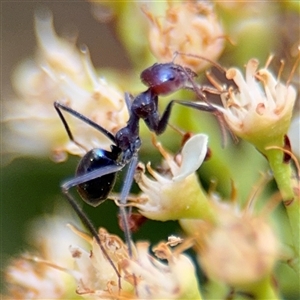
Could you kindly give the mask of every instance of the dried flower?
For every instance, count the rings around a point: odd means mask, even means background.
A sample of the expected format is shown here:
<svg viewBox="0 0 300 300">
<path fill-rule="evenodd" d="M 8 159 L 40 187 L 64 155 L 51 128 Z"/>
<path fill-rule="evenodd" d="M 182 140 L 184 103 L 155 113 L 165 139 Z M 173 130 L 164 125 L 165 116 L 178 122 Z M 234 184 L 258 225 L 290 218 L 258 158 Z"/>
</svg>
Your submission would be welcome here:
<svg viewBox="0 0 300 300">
<path fill-rule="evenodd" d="M 90 299 L 108 298 L 119 295 L 118 277 L 111 264 L 103 254 L 95 240 L 86 234 L 78 230 L 73 226 L 69 225 L 68 229 L 66 225 L 66 219 L 55 216 L 47 219 L 44 218 L 34 222 L 30 237 L 38 252 L 37 254 L 24 254 L 19 258 L 13 260 L 5 271 L 5 276 L 7 283 L 7 299 L 35 299 L 65 299 L 87 297 Z M 99 229 L 99 236 L 104 248 L 112 261 L 117 267 L 123 260 L 128 258 L 127 248 L 121 239 L 116 236 L 108 234 L 105 229 Z M 132 286 L 122 281 L 122 291 L 132 290 Z"/>
<path fill-rule="evenodd" d="M 244 197 L 237 197 L 237 193 L 244 195 L 258 169 L 265 168 L 254 157 L 258 154 L 245 144 L 240 147 L 227 147 L 224 151 L 211 144 L 213 156 L 206 170 L 200 171 L 208 181 L 218 176 L 218 195 L 210 185 L 208 193 L 204 191 L 195 172 L 201 165 L 207 150 L 207 135 L 196 135 L 187 141 L 179 154 L 171 155 L 159 144 L 155 144 L 165 159 L 157 170 L 141 165 L 135 176 L 143 193 L 135 199 L 129 196 L 129 205 L 136 207 L 143 215 L 156 220 L 178 220 L 188 239 L 172 236 L 149 252 L 150 241 L 132 243 L 129 256 L 127 245 L 118 237 L 101 228 L 98 235 L 103 247 L 99 247 L 94 238 L 70 225 L 67 234 L 56 216 L 45 223 L 35 223 L 36 230 L 31 233 L 36 251 L 12 260 L 4 272 L 7 289 L 6 299 L 158 299 L 201 299 L 194 265 L 183 252 L 187 244 L 195 246 L 197 260 L 207 279 L 203 285 L 209 299 L 231 299 L 245 296 L 255 299 L 279 299 L 273 278 L 277 280 L 283 297 L 298 298 L 299 291 L 293 291 L 299 270 L 299 181 L 291 162 L 292 158 L 299 172 L 299 165 L 289 147 L 288 130 L 294 154 L 293 131 L 290 122 L 296 97 L 295 89 L 290 85 L 296 64 L 286 85 L 280 79 L 281 69 L 277 78 L 272 75 L 266 66 L 258 71 L 258 60 L 252 59 L 247 63 L 245 79 L 236 67 L 224 72 L 234 87 L 223 89 L 215 82 L 216 87 L 222 90 L 220 94 L 223 105 L 220 110 L 233 133 L 253 144 L 268 161 L 279 190 L 277 204 L 282 198 L 287 212 L 272 215 L 272 224 L 268 218 L 270 210 L 264 213 L 254 213 L 258 208 L 248 209 L 257 191 L 249 199 L 247 209 L 240 209 Z M 19 67 L 14 77 L 14 85 L 19 97 L 4 105 L 4 119 L 7 129 L 2 137 L 6 151 L 39 155 L 51 153 L 56 161 L 64 160 L 68 153 L 82 155 L 92 147 L 109 147 L 107 139 L 79 119 L 63 111 L 77 143 L 70 142 L 53 106 L 54 101 L 62 102 L 114 133 L 126 124 L 128 114 L 122 93 L 98 77 L 86 49 L 78 50 L 75 45 L 75 38 L 59 38 L 53 29 L 51 16 L 40 16 L 36 16 L 36 33 L 39 46 L 34 60 L 29 60 Z M 199 72 L 208 64 L 195 57 L 203 56 L 215 61 L 223 50 L 225 40 L 223 29 L 211 3 L 200 1 L 168 1 L 164 3 L 148 3 L 149 11 L 139 3 L 110 4 L 109 15 L 114 17 L 114 27 L 132 59 L 132 63 L 140 72 L 142 64 L 148 64 L 150 56 L 145 40 L 140 38 L 146 32 L 145 23 L 150 19 L 149 38 L 153 52 L 160 62 L 172 61 L 175 51 L 185 52 L 176 56 L 176 62 Z M 279 28 L 286 28 L 285 18 L 294 19 L 296 10 L 281 11 L 287 5 L 254 4 L 237 2 L 233 4 L 216 4 L 231 38 L 237 40 L 237 47 L 228 49 L 225 59 L 234 52 L 235 63 L 252 52 L 262 58 L 277 39 L 284 47 L 285 52 L 293 55 L 298 43 L 291 31 L 281 30 L 279 36 L 272 33 L 274 19 L 281 20 Z M 172 115 L 172 121 L 188 130 L 207 130 L 214 141 L 214 127 L 204 121 L 200 126 L 198 120 L 193 118 L 198 112 L 193 110 L 188 117 L 179 107 L 180 115 Z M 225 182 L 239 175 L 238 181 L 232 184 L 231 203 L 220 198 L 229 191 Z M 273 221 L 280 229 L 282 240 L 280 244 L 273 230 Z M 281 267 L 292 267 L 297 275 L 283 273 Z M 140 217 L 133 216 L 129 219 L 138 228 Z M 281 247 L 288 248 L 287 255 L 282 256 Z M 100 20 L 106 20 L 100 5 Z M 240 14 L 236 13 L 238 7 L 247 8 Z M 274 203 L 268 197 L 267 204 L 269 209 Z M 280 257 L 287 259 L 275 267 Z M 299 117 L 295 123 L 299 128 Z M 132 26 L 133 18 L 137 26 Z M 141 139 L 145 132 L 141 129 Z M 181 100 L 178 94 L 174 99 Z"/>
<path fill-rule="evenodd" d="M 35 22 L 37 39 L 39 46 L 35 60 L 28 60 L 19 66 L 14 76 L 14 84 L 20 98 L 5 104 L 5 121 L 13 133 L 5 132 L 5 145 L 4 152 L 40 155 L 52 153 L 54 159 L 59 161 L 66 159 L 66 152 L 82 156 L 86 150 L 79 147 L 70 141 L 63 127 L 53 106 L 54 101 L 59 100 L 98 123 L 110 131 L 115 132 L 126 123 L 128 116 L 126 105 L 121 92 L 106 82 L 104 78 L 99 78 L 91 62 L 87 49 L 79 51 L 74 43 L 57 36 L 53 28 L 52 17 L 50 13 L 45 17 L 36 16 Z M 66 116 L 70 127 L 77 142 L 89 149 L 101 146 L 104 147 L 109 145 L 109 141 L 100 133 L 95 133 L 91 127 L 74 117 Z"/>
<path fill-rule="evenodd" d="M 149 33 L 149 41 L 151 49 L 153 53 L 159 62 L 168 62 L 172 61 L 175 51 L 200 55 L 212 60 L 216 60 L 220 55 L 224 47 L 224 36 L 223 29 L 213 9 L 212 5 L 204 2 L 196 1 L 179 2 L 168 3 L 168 9 L 164 10 L 165 16 L 154 16 L 151 12 L 144 10 L 151 23 L 151 27 Z M 190 68 L 196 72 L 203 70 L 208 65 L 207 61 L 200 60 L 196 58 L 184 56 L 177 57 L 175 62 Z"/>
<path fill-rule="evenodd" d="M 103 246 L 112 261 L 108 261 L 95 240 L 87 235 L 80 232 L 73 228 L 74 231 L 90 243 L 91 249 L 86 250 L 80 247 L 74 246 L 70 246 L 70 251 L 76 263 L 76 272 L 74 276 L 77 282 L 77 287 L 76 292 L 81 295 L 90 299 L 99 299 L 100 296 L 107 297 L 117 296 L 120 292 L 120 288 L 118 285 L 119 279 L 115 271 L 112 267 L 111 262 L 115 263 L 115 266 L 119 266 L 123 260 L 128 258 L 128 253 L 127 248 L 123 241 L 118 236 L 109 234 L 105 229 L 101 228 L 99 230 L 99 236 Z M 132 290 L 132 286 L 123 280 L 121 281 L 122 293 L 125 293 Z"/>
<path fill-rule="evenodd" d="M 208 204 L 207 199 L 199 183 L 197 176 L 194 172 L 200 167 L 205 157 L 207 150 L 208 137 L 203 134 L 198 134 L 191 137 L 185 144 L 181 152 L 182 158 L 180 163 L 175 161 L 173 156 L 166 152 L 160 144 L 156 145 L 160 152 L 164 158 L 167 165 L 167 170 L 164 174 L 160 174 L 152 169 L 149 162 L 147 168 L 150 174 L 153 176 L 154 180 L 149 178 L 144 174 L 145 170 L 144 166 L 140 163 L 140 168 L 135 177 L 138 184 L 143 193 L 139 198 L 131 202 L 131 205 L 137 207 L 140 211 L 140 213 L 150 219 L 165 221 L 168 220 L 177 220 L 183 218 L 212 218 Z"/>
<path fill-rule="evenodd" d="M 7 292 L 3 299 L 79 299 L 83 298 L 92 299 L 157 299 L 157 297 L 165 297 L 165 299 L 201 299 L 199 292 L 194 266 L 189 258 L 181 253 L 181 249 L 171 252 L 169 245 L 175 246 L 183 241 L 179 238 L 171 237 L 167 243 L 162 243 L 153 250 L 158 258 L 151 257 L 148 253 L 149 244 L 145 242 L 137 243 L 134 253 L 134 257 L 129 257 L 126 244 L 117 236 L 109 234 L 104 228 L 99 230 L 99 238 L 111 261 L 108 260 L 101 250 L 95 239 L 77 229 L 70 224 L 68 229 L 64 224 L 66 220 L 57 216 L 35 222 L 30 236 L 34 241 L 38 254 L 23 254 L 20 258 L 14 259 L 4 272 L 7 283 Z M 121 290 L 118 275 L 112 267 L 111 263 L 115 264 L 121 276 Z M 168 264 L 161 263 L 157 258 L 166 259 Z"/>
<path fill-rule="evenodd" d="M 191 261 L 187 256 L 180 253 L 172 252 L 170 248 L 165 243 L 161 243 L 156 247 L 153 250 L 157 257 L 163 259 L 167 260 L 168 264 L 162 264 L 159 260 L 152 257 L 148 254 L 149 243 L 145 242 L 141 242 L 136 244 L 137 250 L 137 259 L 131 259 L 123 261 L 123 268 L 130 274 L 135 276 L 137 285 L 137 293 L 139 299 L 201 299 L 198 286 L 197 279 L 195 275 L 195 269 Z"/>
</svg>

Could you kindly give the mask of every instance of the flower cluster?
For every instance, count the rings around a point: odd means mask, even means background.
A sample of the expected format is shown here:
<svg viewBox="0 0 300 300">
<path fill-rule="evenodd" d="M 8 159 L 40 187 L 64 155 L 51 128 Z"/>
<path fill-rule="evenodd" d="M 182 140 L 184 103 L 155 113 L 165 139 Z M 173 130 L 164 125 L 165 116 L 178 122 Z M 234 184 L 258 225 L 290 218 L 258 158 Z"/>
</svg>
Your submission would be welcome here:
<svg viewBox="0 0 300 300">
<path fill-rule="evenodd" d="M 62 161 L 66 159 L 66 153 L 82 156 L 87 150 L 101 145 L 108 146 L 108 140 L 102 135 L 98 134 L 89 126 L 73 118 L 68 118 L 68 123 L 78 144 L 83 145 L 86 149 L 79 147 L 69 140 L 64 128 L 57 120 L 57 114 L 52 104 L 57 100 L 77 110 L 95 122 L 99 123 L 108 130 L 115 132 L 126 123 L 128 116 L 127 108 L 123 100 L 124 96 L 122 92 L 112 85 L 107 83 L 105 79 L 98 76 L 92 64 L 86 47 L 78 50 L 74 42 L 57 36 L 54 30 L 52 17 L 48 11 L 46 17 L 37 15 L 35 19 L 36 36 L 39 47 L 34 60 L 25 60 L 16 70 L 13 79 L 14 85 L 19 97 L 13 101 L 5 102 L 3 120 L 12 131 L 6 134 L 3 140 L 4 151 L 12 154 L 49 155 L 56 161 Z"/>
<path fill-rule="evenodd" d="M 169 245 L 175 244 L 173 236 L 172 242 L 162 242 L 153 249 L 155 256 L 149 256 L 149 243 L 145 242 L 136 243 L 134 257 L 129 257 L 127 247 L 119 237 L 109 234 L 103 227 L 99 231 L 99 235 L 102 245 L 109 256 L 110 260 L 105 257 L 95 239 L 77 229 L 69 224 L 69 230 L 65 225 L 66 219 L 53 216 L 49 221 L 48 227 L 52 226 L 50 231 L 45 230 L 43 236 L 33 232 L 33 237 L 38 239 L 39 250 L 45 249 L 37 255 L 27 254 L 20 258 L 13 260 L 5 272 L 10 297 L 17 299 L 64 299 L 72 297 L 80 299 L 82 297 L 88 299 L 155 299 L 160 298 L 171 299 L 201 299 L 195 274 L 195 269 L 190 259 L 179 250 L 172 250 Z M 118 266 L 118 275 L 112 267 L 112 264 Z M 159 259 L 167 259 L 167 264 L 160 262 Z M 82 243 L 79 238 L 80 236 L 86 243 Z M 184 280 L 181 279 L 184 273 Z M 69 247 L 66 243 L 70 243 Z"/>
</svg>

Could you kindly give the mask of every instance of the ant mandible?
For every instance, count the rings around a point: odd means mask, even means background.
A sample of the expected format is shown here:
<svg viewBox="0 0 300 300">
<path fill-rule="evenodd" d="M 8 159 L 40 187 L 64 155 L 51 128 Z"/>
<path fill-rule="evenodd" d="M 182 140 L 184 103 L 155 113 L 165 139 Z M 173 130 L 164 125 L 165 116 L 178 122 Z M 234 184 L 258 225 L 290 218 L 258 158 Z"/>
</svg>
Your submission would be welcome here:
<svg viewBox="0 0 300 300">
<path fill-rule="evenodd" d="M 128 246 L 128 252 L 130 257 L 132 256 L 131 239 L 131 232 L 128 224 L 127 213 L 125 206 L 132 184 L 136 167 L 138 162 L 138 153 L 141 146 L 141 142 L 139 134 L 139 123 L 140 119 L 144 120 L 149 130 L 158 135 L 165 131 L 171 112 L 172 107 L 175 103 L 187 106 L 190 106 L 189 101 L 173 100 L 169 102 L 161 117 L 158 111 L 158 96 L 171 94 L 181 89 L 190 89 L 194 91 L 203 103 L 192 107 L 213 113 L 218 114 L 217 108 L 207 102 L 202 88 L 195 83 L 193 78 L 198 75 L 191 70 L 171 62 L 167 63 L 155 64 L 145 70 L 141 73 L 141 80 L 149 89 L 139 94 L 134 98 L 125 92 L 125 100 L 129 113 L 129 119 L 126 126 L 122 128 L 114 135 L 100 125 L 83 115 L 69 107 L 56 101 L 54 106 L 65 128 L 70 140 L 79 145 L 74 138 L 61 110 L 63 110 L 86 123 L 102 133 L 112 142 L 111 151 L 107 151 L 100 148 L 96 148 L 89 151 L 82 157 L 77 167 L 76 173 L 74 178 L 63 183 L 61 187 L 63 193 L 81 220 L 93 236 L 106 257 L 111 264 L 119 279 L 119 288 L 120 286 L 120 273 L 110 258 L 102 244 L 96 229 L 88 218 L 81 209 L 69 191 L 71 188 L 76 186 L 78 192 L 83 200 L 90 205 L 97 206 L 106 200 L 113 187 L 116 180 L 116 174 L 128 164 L 128 169 L 120 196 L 120 212 L 121 220 Z"/>
</svg>

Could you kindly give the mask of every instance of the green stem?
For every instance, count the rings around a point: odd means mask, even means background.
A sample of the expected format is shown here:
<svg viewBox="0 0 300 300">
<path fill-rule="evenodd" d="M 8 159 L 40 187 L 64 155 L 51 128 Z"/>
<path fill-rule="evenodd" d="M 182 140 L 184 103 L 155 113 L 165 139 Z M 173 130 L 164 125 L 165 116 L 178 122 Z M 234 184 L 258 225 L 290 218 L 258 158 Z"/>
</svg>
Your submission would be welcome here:
<svg viewBox="0 0 300 300">
<path fill-rule="evenodd" d="M 295 195 L 294 196 L 293 188 L 291 182 L 291 178 L 292 174 L 291 165 L 283 162 L 283 154 L 282 150 L 276 149 L 272 149 L 265 151 L 264 155 L 266 155 L 273 173 L 275 179 L 278 187 L 282 195 L 284 202 L 290 201 L 294 199 Z"/>
<path fill-rule="evenodd" d="M 272 149 L 264 152 L 267 157 L 279 190 L 283 198 L 283 203 L 285 206 L 291 229 L 295 254 L 296 254 L 296 259 L 295 261 L 299 261 L 300 251 L 299 247 L 300 243 L 300 200 L 298 195 L 294 191 L 292 179 L 292 171 L 291 164 L 285 163 L 283 161 L 283 151 L 275 149 Z"/>
<path fill-rule="evenodd" d="M 271 276 L 268 276 L 255 283 L 251 284 L 243 289 L 245 292 L 249 292 L 250 294 L 254 296 L 255 299 L 260 300 L 267 300 L 265 299 L 272 300 L 277 300 L 281 299 L 278 294 L 274 285 L 272 282 Z"/>
</svg>

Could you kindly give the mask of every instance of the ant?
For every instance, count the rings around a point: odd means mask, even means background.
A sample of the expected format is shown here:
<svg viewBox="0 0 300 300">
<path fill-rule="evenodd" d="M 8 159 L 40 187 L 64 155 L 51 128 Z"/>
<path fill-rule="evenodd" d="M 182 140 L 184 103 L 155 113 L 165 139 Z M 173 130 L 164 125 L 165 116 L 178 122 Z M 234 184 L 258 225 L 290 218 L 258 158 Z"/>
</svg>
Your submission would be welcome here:
<svg viewBox="0 0 300 300">
<path fill-rule="evenodd" d="M 218 115 L 219 113 L 218 109 L 206 101 L 205 92 L 208 89 L 198 86 L 193 80 L 197 75 L 191 69 L 172 63 L 157 63 L 146 69 L 140 75 L 141 81 L 149 88 L 135 97 L 125 93 L 125 100 L 129 113 L 129 119 L 126 126 L 122 128 L 114 135 L 100 125 L 83 115 L 69 107 L 56 101 L 54 106 L 64 126 L 70 140 L 79 146 L 81 146 L 74 138 L 67 122 L 63 115 L 62 110 L 67 112 L 96 129 L 107 137 L 112 143 L 110 151 L 99 148 L 93 149 L 89 151 L 83 156 L 78 165 L 74 178 L 67 181 L 61 185 L 62 192 L 77 214 L 83 223 L 91 233 L 106 257 L 111 264 L 119 279 L 119 289 L 120 287 L 120 273 L 115 265 L 110 258 L 102 244 L 96 229 L 77 203 L 69 191 L 73 187 L 77 186 L 77 191 L 85 202 L 95 207 L 107 199 L 115 183 L 117 173 L 128 164 L 127 172 L 120 196 L 120 214 L 122 226 L 128 246 L 128 253 L 132 258 L 131 233 L 128 222 L 127 212 L 125 207 L 133 180 L 138 161 L 138 153 L 141 146 L 141 140 L 139 134 L 139 125 L 140 119 L 144 120 L 148 128 L 157 135 L 162 134 L 166 129 L 171 112 L 172 107 L 175 103 L 187 106 L 191 106 L 189 101 L 174 100 L 170 101 L 161 116 L 158 111 L 158 96 L 171 94 L 182 89 L 189 89 L 195 92 L 202 102 L 195 103 L 192 107 Z"/>
</svg>

